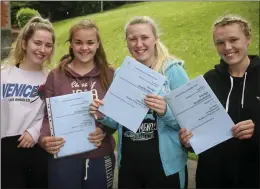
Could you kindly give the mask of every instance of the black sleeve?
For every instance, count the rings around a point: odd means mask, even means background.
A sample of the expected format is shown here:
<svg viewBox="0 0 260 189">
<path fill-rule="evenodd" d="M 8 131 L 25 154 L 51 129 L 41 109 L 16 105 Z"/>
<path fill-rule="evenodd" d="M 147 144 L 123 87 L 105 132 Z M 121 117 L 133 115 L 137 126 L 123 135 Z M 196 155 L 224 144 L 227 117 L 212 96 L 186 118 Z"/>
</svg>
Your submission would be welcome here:
<svg viewBox="0 0 260 189">
<path fill-rule="evenodd" d="M 260 135 L 259 131 L 260 132 L 259 126 L 260 126 L 258 122 L 257 121 L 253 121 L 255 125 L 253 136 L 259 137 Z"/>
</svg>

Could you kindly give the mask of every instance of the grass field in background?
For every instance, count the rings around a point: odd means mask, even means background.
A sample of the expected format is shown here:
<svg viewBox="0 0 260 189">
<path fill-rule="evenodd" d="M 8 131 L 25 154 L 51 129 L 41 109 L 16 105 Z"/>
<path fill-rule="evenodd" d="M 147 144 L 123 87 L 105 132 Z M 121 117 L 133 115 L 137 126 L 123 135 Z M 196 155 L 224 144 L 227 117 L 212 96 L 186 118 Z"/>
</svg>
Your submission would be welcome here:
<svg viewBox="0 0 260 189">
<path fill-rule="evenodd" d="M 68 44 L 64 44 L 68 37 L 68 32 L 71 26 L 78 21 L 84 18 L 89 18 L 95 20 L 99 27 L 104 47 L 109 61 L 114 67 L 118 67 L 128 53 L 126 46 L 124 32 L 124 25 L 131 17 L 143 15 L 151 16 L 158 24 L 162 35 L 161 39 L 166 45 L 172 54 L 185 61 L 185 68 L 190 78 L 194 78 L 210 69 L 218 62 L 219 58 L 213 45 L 211 29 L 213 23 L 219 16 L 230 13 L 238 14 L 243 16 L 251 22 L 253 26 L 253 42 L 248 50 L 252 54 L 259 54 L 259 27 L 258 2 L 146 2 L 133 4 L 109 11 L 97 14 L 90 15 L 83 17 L 79 17 L 61 21 L 54 24 L 57 40 L 57 46 L 55 59 L 56 64 L 61 56 L 68 52 Z"/>
<path fill-rule="evenodd" d="M 54 23 L 55 30 L 57 38 L 56 53 L 54 60 L 57 63 L 60 58 L 68 52 L 68 43 L 64 44 L 68 37 L 68 31 L 72 25 L 83 18 L 87 18 L 95 20 L 100 29 L 101 36 L 103 43 L 109 62 L 116 68 L 120 65 L 124 58 L 128 53 L 125 42 L 124 27 L 125 23 L 132 17 L 145 15 L 154 18 L 160 29 L 161 39 L 169 49 L 170 53 L 185 61 L 185 68 L 190 78 L 194 78 L 212 68 L 220 60 L 212 43 L 212 37 L 211 28 L 214 21 L 220 16 L 227 14 L 238 14 L 246 18 L 253 26 L 253 41 L 249 49 L 249 54 L 259 54 L 259 17 L 258 13 L 259 9 L 258 2 L 244 2 L 239 2 L 146 2 L 127 5 L 111 11 L 106 11 L 102 13 L 69 19 Z M 189 154 L 190 159 L 196 159 L 195 154 Z M 117 135 L 115 135 L 116 140 L 117 142 Z"/>
</svg>

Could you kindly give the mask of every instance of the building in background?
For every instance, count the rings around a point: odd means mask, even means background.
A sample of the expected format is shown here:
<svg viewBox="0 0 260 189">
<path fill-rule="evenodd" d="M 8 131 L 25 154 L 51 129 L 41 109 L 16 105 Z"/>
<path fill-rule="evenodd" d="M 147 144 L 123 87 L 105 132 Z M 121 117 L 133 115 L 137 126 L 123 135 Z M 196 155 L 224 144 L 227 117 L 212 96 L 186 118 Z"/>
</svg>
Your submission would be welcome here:
<svg viewBox="0 0 260 189">
<path fill-rule="evenodd" d="M 6 1 L 1 1 L 1 60 L 5 59 L 8 55 L 10 51 L 12 42 L 11 22 L 11 13 L 10 2 Z"/>
</svg>

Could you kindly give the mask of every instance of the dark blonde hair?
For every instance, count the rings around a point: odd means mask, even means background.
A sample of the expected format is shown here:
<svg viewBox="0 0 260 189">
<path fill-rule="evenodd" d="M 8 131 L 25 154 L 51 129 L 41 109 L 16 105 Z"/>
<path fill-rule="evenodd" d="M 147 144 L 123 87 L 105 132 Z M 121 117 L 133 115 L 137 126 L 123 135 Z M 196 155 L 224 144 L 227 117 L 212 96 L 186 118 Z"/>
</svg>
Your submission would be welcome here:
<svg viewBox="0 0 260 189">
<path fill-rule="evenodd" d="M 236 23 L 239 24 L 244 34 L 247 38 L 251 38 L 252 36 L 252 30 L 250 25 L 247 20 L 246 20 L 240 16 L 234 15 L 227 15 L 223 17 L 222 17 L 215 21 L 215 23 L 213 25 L 213 34 L 216 27 L 224 27 L 224 26 Z"/>
<path fill-rule="evenodd" d="M 176 59 L 174 56 L 170 55 L 166 46 L 160 41 L 159 36 L 159 31 L 157 26 L 153 19 L 147 16 L 135 16 L 137 17 L 133 17 L 125 26 L 125 34 L 127 39 L 127 34 L 128 28 L 130 25 L 141 24 L 146 24 L 150 25 L 153 33 L 157 40 L 155 47 L 155 54 L 156 60 L 152 66 L 152 68 L 156 71 L 162 73 L 163 75 L 166 67 L 167 60 L 174 59 L 174 60 Z"/>
<path fill-rule="evenodd" d="M 27 23 L 21 30 L 15 42 L 15 46 L 11 51 L 6 61 L 7 63 L 12 65 L 16 65 L 20 63 L 24 60 L 26 54 L 24 49 L 23 48 L 23 40 L 27 46 L 28 41 L 34 34 L 36 30 L 44 30 L 49 31 L 52 35 L 52 39 L 54 45 L 55 42 L 55 35 L 53 27 L 51 23 L 48 19 L 43 19 L 43 18 L 39 16 L 34 16 L 36 17 L 31 18 Z M 51 63 L 53 55 L 55 50 L 55 47 L 53 44 L 51 56 L 49 58 L 47 62 L 49 64 Z M 48 69 L 44 67 L 44 64 L 42 68 L 45 72 Z M 46 70 L 43 69 L 45 68 Z"/>
<path fill-rule="evenodd" d="M 107 91 L 111 83 L 113 78 L 113 74 L 111 70 L 110 64 L 108 63 L 104 49 L 102 44 L 100 35 L 99 30 L 97 26 L 93 21 L 86 19 L 84 19 L 72 26 L 69 32 L 69 38 L 67 41 L 71 43 L 72 41 L 73 36 L 75 32 L 81 29 L 95 29 L 96 33 L 96 36 L 99 43 L 99 46 L 94 57 L 94 62 L 99 69 L 100 71 L 101 84 L 103 88 Z M 64 71 L 65 66 L 71 62 L 75 57 L 73 53 L 73 50 L 70 46 L 69 50 L 69 54 L 63 56 L 60 60 L 59 69 L 62 71 Z"/>
</svg>

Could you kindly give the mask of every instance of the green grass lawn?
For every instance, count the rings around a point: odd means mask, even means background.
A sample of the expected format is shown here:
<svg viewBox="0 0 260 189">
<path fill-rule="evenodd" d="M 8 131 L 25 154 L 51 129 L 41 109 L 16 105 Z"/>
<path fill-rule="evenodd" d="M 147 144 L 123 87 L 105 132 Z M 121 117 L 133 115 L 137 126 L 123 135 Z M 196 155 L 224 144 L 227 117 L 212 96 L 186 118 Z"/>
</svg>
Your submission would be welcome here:
<svg viewBox="0 0 260 189">
<path fill-rule="evenodd" d="M 232 13 L 242 15 L 252 23 L 253 27 L 253 42 L 249 49 L 249 53 L 254 54 L 258 54 L 259 50 L 259 29 L 258 2 L 143 2 L 129 5 L 113 10 L 91 15 L 61 21 L 54 24 L 57 40 L 55 63 L 57 63 L 61 56 L 68 52 L 68 44 L 64 44 L 68 37 L 68 32 L 71 25 L 83 18 L 89 18 L 95 20 L 99 27 L 104 47 L 109 61 L 114 67 L 118 67 L 128 53 L 124 36 L 124 25 L 132 16 L 145 15 L 153 17 L 159 25 L 161 35 L 161 39 L 166 45 L 171 53 L 184 60 L 186 70 L 190 78 L 194 78 L 210 69 L 218 62 L 219 58 L 214 47 L 212 42 L 211 27 L 213 22 L 220 16 L 228 13 Z"/>
<path fill-rule="evenodd" d="M 61 57 L 68 52 L 68 44 L 64 44 L 68 37 L 68 32 L 72 24 L 84 18 L 94 19 L 99 27 L 103 43 L 109 62 L 116 68 L 120 65 L 124 58 L 128 53 L 124 36 L 124 25 L 131 17 L 144 15 L 149 16 L 155 19 L 159 26 L 161 35 L 161 39 L 166 45 L 172 54 L 185 61 L 185 68 L 190 78 L 203 74 L 214 66 L 220 60 L 212 43 L 212 37 L 211 28 L 214 21 L 220 16 L 227 14 L 238 14 L 245 17 L 253 26 L 253 41 L 249 49 L 249 54 L 259 54 L 259 17 L 258 13 L 259 9 L 258 2 L 244 2 L 239 2 L 146 2 L 127 5 L 117 9 L 97 14 L 90 15 L 83 17 L 79 17 L 54 23 L 55 30 L 57 38 L 56 53 L 54 60 L 56 64 Z M 195 154 L 189 154 L 189 158 L 196 159 Z M 55 67 L 53 64 L 50 68 Z M 117 142 L 117 135 L 115 135 L 116 140 Z"/>
</svg>

